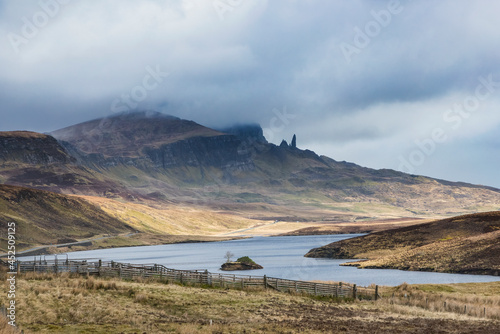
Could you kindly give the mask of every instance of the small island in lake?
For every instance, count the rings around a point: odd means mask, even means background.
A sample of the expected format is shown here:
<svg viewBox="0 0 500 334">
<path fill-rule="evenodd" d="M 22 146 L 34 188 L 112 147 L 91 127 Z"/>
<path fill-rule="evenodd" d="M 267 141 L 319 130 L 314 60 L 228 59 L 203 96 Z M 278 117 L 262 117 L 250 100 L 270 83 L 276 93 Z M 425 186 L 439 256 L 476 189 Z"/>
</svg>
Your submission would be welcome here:
<svg viewBox="0 0 500 334">
<path fill-rule="evenodd" d="M 244 270 L 248 270 L 263 269 L 263 267 L 255 262 L 247 256 L 243 257 L 240 257 L 234 262 L 229 261 L 223 264 L 220 269 L 225 271 Z"/>
</svg>

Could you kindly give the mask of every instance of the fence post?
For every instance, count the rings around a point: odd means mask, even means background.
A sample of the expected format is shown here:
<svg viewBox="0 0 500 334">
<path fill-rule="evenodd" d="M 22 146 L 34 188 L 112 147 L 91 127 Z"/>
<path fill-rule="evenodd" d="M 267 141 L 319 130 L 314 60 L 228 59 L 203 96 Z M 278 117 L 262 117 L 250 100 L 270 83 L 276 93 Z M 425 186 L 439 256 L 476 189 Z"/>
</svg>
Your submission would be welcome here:
<svg viewBox="0 0 500 334">
<path fill-rule="evenodd" d="M 379 299 L 378 298 L 379 287 L 377 284 L 375 287 L 375 301 Z"/>
<path fill-rule="evenodd" d="M 212 286 L 212 282 L 211 277 L 209 280 L 209 273 L 207 269 L 206 269 L 204 273 L 204 276 L 206 280 L 206 284 L 210 286 L 211 288 Z"/>
<path fill-rule="evenodd" d="M 20 266 L 20 261 L 16 261 L 17 266 L 16 271 L 18 276 L 20 274 L 20 270 L 21 264 Z"/>
<path fill-rule="evenodd" d="M 322 295 L 349 298 L 349 289 L 352 289 L 352 298 L 355 300 L 359 298 L 370 298 L 370 293 L 363 290 L 359 291 L 356 284 L 350 285 L 346 285 L 346 290 L 342 290 L 344 284 L 340 282 L 336 284 L 325 284 L 309 282 L 304 284 L 300 281 L 276 278 L 271 277 L 271 282 L 267 275 L 259 276 L 252 278 L 252 276 L 239 276 L 237 281 L 236 274 L 224 276 L 218 273 L 218 281 L 216 275 L 212 274 L 207 270 L 201 271 L 188 271 L 169 269 L 158 264 L 133 266 L 113 261 L 103 263 L 102 259 L 98 259 L 97 263 L 92 261 L 89 266 L 88 260 L 76 261 L 63 260 L 62 267 L 59 269 L 59 262 L 56 256 L 54 263 L 54 269 L 55 273 L 74 270 L 78 273 L 85 274 L 89 277 L 90 273 L 95 273 L 96 266 L 98 276 L 110 274 L 115 277 L 116 273 L 120 279 L 131 277 L 132 279 L 138 277 L 149 277 L 150 271 L 153 271 L 152 276 L 161 280 L 166 279 L 167 284 L 171 277 L 174 282 L 180 280 L 180 285 L 189 284 L 196 284 L 197 282 L 211 286 L 217 286 L 217 281 L 222 288 L 241 288 L 242 290 L 255 284 L 259 285 L 260 279 L 263 279 L 263 284 L 265 289 L 275 289 L 282 292 L 301 291 L 308 294 L 317 296 Z M 379 300 L 379 286 L 375 284 L 374 293 L 374 299 Z M 34 273 L 35 272 L 44 268 L 37 268 L 37 260 L 35 256 L 32 264 Z M 16 261 L 18 274 L 21 270 L 21 261 Z M 25 265 L 25 270 L 30 271 L 29 261 Z M 467 304 L 464 307 L 464 313 L 467 314 Z M 486 308 L 483 308 L 483 314 L 486 318 Z M 50 271 L 50 264 L 45 270 Z M 446 301 L 443 306 L 446 310 Z M 65 268 L 65 263 L 70 266 Z"/>
</svg>

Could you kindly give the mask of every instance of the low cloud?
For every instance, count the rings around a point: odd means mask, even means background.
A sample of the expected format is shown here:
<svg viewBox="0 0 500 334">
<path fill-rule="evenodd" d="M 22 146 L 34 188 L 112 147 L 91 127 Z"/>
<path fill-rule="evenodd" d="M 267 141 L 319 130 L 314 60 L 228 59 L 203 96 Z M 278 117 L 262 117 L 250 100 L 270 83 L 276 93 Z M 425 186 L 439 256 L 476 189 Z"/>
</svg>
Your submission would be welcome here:
<svg viewBox="0 0 500 334">
<path fill-rule="evenodd" d="M 134 108 L 153 109 L 216 127 L 245 122 L 257 122 L 267 129 L 277 110 L 285 109 L 296 117 L 274 134 L 273 142 L 277 143 L 297 133 L 299 147 L 314 149 L 337 160 L 350 160 L 360 164 L 380 168 L 399 168 L 398 156 L 408 156 L 415 148 L 415 141 L 427 137 L 434 128 L 450 126 L 443 119 L 444 112 L 474 93 L 479 77 L 490 76 L 500 83 L 500 33 L 496 26 L 500 4 L 489 1 L 399 1 L 397 12 L 384 21 L 376 20 L 395 3 L 376 1 L 256 1 L 146 0 L 141 2 L 109 0 L 91 4 L 83 1 L 44 0 L 40 1 L 0 1 L 0 97 L 4 119 L 0 124 L 0 130 L 24 129 L 46 132 L 89 119 L 113 115 L 113 101 L 132 95 Z M 500 126 L 500 118 L 496 116 L 500 106 L 499 93 L 495 92 L 477 108 L 472 116 L 463 120 L 459 131 L 446 130 L 449 137 L 422 165 L 415 167 L 415 173 L 445 177 L 442 166 L 453 160 L 455 171 L 449 175 L 464 181 L 487 183 L 500 187 L 500 180 L 488 156 L 496 152 L 489 139 Z M 148 66 L 170 74 L 153 89 L 143 86 Z M 347 59 L 340 45 L 355 45 L 360 31 L 367 35 L 370 41 Z M 485 161 L 472 169 L 457 168 L 470 157 Z"/>
</svg>

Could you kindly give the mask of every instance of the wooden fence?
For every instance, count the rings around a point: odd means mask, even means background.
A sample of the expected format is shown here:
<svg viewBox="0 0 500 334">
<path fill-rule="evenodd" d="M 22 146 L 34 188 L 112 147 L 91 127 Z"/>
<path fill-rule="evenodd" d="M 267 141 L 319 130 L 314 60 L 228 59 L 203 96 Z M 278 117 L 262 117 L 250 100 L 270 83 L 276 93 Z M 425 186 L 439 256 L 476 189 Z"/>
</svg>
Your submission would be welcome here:
<svg viewBox="0 0 500 334">
<path fill-rule="evenodd" d="M 71 260 L 67 258 L 63 260 L 44 260 L 40 257 L 37 261 L 17 261 L 17 271 L 25 273 L 29 272 L 44 273 L 60 273 L 65 272 L 106 277 L 114 277 L 124 279 L 133 280 L 138 278 L 151 279 L 169 283 L 170 282 L 225 288 L 244 289 L 252 287 L 262 287 L 266 289 L 272 289 L 283 292 L 293 292 L 319 296 L 327 296 L 339 298 L 362 299 L 379 299 L 378 287 L 359 287 L 355 284 L 341 283 L 335 284 L 319 283 L 286 279 L 264 276 L 241 275 L 221 273 L 212 273 L 205 270 L 181 270 L 173 269 L 157 264 L 139 264 L 121 263 L 112 261 L 92 260 Z"/>
</svg>

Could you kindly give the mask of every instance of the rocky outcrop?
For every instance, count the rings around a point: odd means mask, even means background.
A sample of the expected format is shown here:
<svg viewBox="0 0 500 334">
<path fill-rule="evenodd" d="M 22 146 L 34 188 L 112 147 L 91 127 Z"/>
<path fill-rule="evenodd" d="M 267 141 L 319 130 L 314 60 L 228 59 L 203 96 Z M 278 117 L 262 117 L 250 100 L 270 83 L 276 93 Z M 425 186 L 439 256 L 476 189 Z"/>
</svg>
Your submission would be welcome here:
<svg viewBox="0 0 500 334">
<path fill-rule="evenodd" d="M 213 137 L 195 137 L 162 146 L 159 148 L 148 148 L 144 149 L 144 153 L 150 158 L 155 167 L 165 169 L 175 167 L 187 166 L 194 167 L 215 167 L 224 170 L 252 170 L 254 166 L 249 153 L 245 151 L 238 150 L 242 142 L 233 135 L 222 135 Z"/>
<path fill-rule="evenodd" d="M 292 148 L 297 148 L 296 137 L 296 136 L 294 133 L 290 146 Z"/>
<path fill-rule="evenodd" d="M 237 137 L 241 140 L 245 142 L 260 143 L 268 143 L 265 137 L 264 138 L 263 130 L 261 126 L 257 124 L 250 124 L 246 125 L 236 125 L 229 128 L 219 130 L 224 133 L 233 135 Z"/>
<path fill-rule="evenodd" d="M 227 262 L 222 265 L 220 269 L 224 271 L 248 270 L 263 269 L 263 267 L 259 265 L 254 263 L 234 262 Z"/>
<path fill-rule="evenodd" d="M 56 163 L 60 163 L 64 164 L 73 162 L 74 160 L 57 141 L 55 138 L 44 134 L 22 131 L 17 131 L 13 132 L 0 132 L 0 162 L 8 162 L 24 163 L 34 165 L 44 165 Z"/>
</svg>

